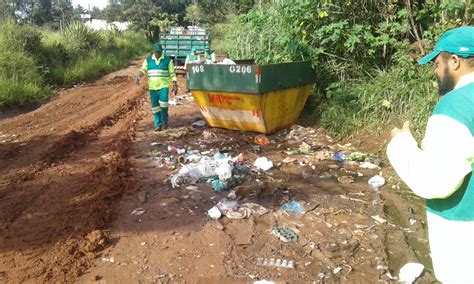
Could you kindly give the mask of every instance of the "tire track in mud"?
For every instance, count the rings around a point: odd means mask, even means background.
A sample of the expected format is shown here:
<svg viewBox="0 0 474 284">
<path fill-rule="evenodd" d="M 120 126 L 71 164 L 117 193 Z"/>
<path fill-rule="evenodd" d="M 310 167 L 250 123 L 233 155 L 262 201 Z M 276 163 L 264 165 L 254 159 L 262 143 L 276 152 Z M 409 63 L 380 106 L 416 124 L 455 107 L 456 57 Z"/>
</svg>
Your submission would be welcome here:
<svg viewBox="0 0 474 284">
<path fill-rule="evenodd" d="M 0 247 L 0 282 L 46 281 L 61 282 L 71 282 L 90 266 L 91 262 L 109 242 L 107 231 L 108 225 L 115 215 L 113 204 L 124 190 L 135 188 L 128 180 L 129 168 L 127 154 L 134 131 L 135 120 L 140 116 L 139 111 L 143 104 L 142 89 L 138 91 L 131 86 L 120 90 L 119 95 L 126 94 L 126 101 L 110 112 L 112 106 L 104 105 L 109 110 L 97 120 L 92 118 L 92 124 L 87 124 L 89 117 L 84 117 L 85 125 L 68 130 L 65 134 L 46 141 L 39 155 L 33 156 L 30 164 L 23 167 L 14 168 L 0 179 Z M 106 84 L 97 84 L 89 91 L 99 95 L 102 88 L 111 88 Z M 15 153 L 22 159 L 26 153 Z"/>
</svg>

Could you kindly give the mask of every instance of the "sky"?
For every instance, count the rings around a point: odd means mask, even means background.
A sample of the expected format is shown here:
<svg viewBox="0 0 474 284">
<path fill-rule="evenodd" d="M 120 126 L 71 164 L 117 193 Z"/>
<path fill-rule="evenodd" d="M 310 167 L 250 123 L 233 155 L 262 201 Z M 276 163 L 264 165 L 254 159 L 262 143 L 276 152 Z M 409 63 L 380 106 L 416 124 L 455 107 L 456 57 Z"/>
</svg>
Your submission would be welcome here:
<svg viewBox="0 0 474 284">
<path fill-rule="evenodd" d="M 89 6 L 89 4 L 91 8 L 95 6 L 96 6 L 101 9 L 102 9 L 108 4 L 108 0 L 72 0 L 73 6 L 75 7 L 79 4 L 83 7 L 87 9 Z"/>
</svg>

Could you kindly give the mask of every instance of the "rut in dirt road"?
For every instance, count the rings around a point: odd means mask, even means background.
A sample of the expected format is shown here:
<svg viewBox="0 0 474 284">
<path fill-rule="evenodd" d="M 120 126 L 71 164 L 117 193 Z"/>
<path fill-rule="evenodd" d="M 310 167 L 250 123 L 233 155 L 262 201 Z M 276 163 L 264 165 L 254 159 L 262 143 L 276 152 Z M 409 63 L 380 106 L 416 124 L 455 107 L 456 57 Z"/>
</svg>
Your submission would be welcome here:
<svg viewBox="0 0 474 284">
<path fill-rule="evenodd" d="M 143 101 L 143 88 L 133 85 L 131 78 L 136 71 L 132 67 L 111 74 L 93 84 L 63 91 L 54 99 L 32 112 L 5 120 L 0 122 L 0 131 L 3 139 L 0 150 L 0 213 L 0 281 L 17 282 L 32 280 L 71 282 L 88 268 L 97 251 L 107 245 L 107 232 L 103 231 L 115 214 L 112 204 L 124 190 L 133 189 L 133 185 L 127 184 L 128 167 L 125 155 L 129 147 L 135 121 Z"/>
</svg>

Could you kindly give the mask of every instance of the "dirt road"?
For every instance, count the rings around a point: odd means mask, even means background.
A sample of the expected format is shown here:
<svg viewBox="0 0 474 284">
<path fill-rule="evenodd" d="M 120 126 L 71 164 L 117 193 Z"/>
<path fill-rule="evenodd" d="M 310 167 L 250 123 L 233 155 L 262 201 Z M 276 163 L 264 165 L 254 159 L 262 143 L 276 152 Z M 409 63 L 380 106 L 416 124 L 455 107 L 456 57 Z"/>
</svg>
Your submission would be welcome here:
<svg viewBox="0 0 474 284">
<path fill-rule="evenodd" d="M 180 80 L 180 103 L 170 109 L 170 125 L 174 130 L 158 133 L 152 131 L 151 107 L 143 86 L 135 86 L 131 80 L 138 70 L 133 66 L 111 74 L 93 83 L 62 91 L 57 97 L 34 111 L 0 121 L 0 282 L 98 282 L 102 283 L 167 282 L 248 282 L 260 279 L 295 282 L 342 282 L 361 283 L 391 281 L 388 272 L 396 277 L 402 264 L 410 261 L 421 262 L 428 268 L 418 281 L 425 284 L 434 280 L 430 272 L 422 204 L 405 190 L 398 190 L 399 184 L 388 169 L 361 169 L 356 162 L 337 162 L 332 157 L 336 151 L 357 152 L 354 146 L 337 144 L 320 129 L 297 127 L 270 135 L 271 144 L 256 147 L 253 141 L 256 134 L 190 126 L 201 117 L 195 104 L 184 92 L 184 81 Z M 251 166 L 257 157 L 268 157 L 276 166 L 266 173 L 252 169 L 236 193 L 239 204 L 252 202 L 267 208 L 268 212 L 239 220 L 223 217 L 215 221 L 205 213 L 230 192 L 214 192 L 206 181 L 173 189 L 168 178 L 183 166 L 172 159 L 178 155 L 167 150 L 169 145 L 180 148 L 195 149 L 212 156 L 215 152 L 243 154 L 246 164 Z M 292 230 L 298 238 L 295 242 L 284 242 L 270 232 L 277 226 Z M 367 185 L 367 179 L 382 171 L 388 183 L 377 192 Z M 263 265 L 261 258 L 290 260 L 295 262 L 294 269 Z M 299 214 L 282 211 L 281 206 L 290 201 L 296 201 L 305 209 Z M 144 210 L 143 215 L 130 215 L 137 207 Z M 311 147 L 300 152 L 302 141 Z M 359 146 L 370 148 L 370 141 Z"/>
</svg>

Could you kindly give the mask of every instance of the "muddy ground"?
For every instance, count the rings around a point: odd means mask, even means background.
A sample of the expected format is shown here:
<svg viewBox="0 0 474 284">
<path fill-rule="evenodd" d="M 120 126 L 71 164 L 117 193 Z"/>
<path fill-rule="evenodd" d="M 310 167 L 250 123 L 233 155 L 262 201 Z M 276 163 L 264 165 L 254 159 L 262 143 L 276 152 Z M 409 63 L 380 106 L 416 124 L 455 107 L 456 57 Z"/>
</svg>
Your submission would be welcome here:
<svg viewBox="0 0 474 284">
<path fill-rule="evenodd" d="M 108 75 L 96 82 L 61 91 L 54 99 L 30 112 L 0 119 L 0 283 L 39 282 L 158 283 L 177 282 L 195 283 L 273 281 L 279 282 L 354 283 L 391 282 L 390 275 L 396 277 L 402 265 L 411 261 L 424 263 L 426 269 L 416 283 L 430 283 L 434 281 L 430 268 L 423 203 L 408 191 L 384 162 L 383 152 L 367 153 L 370 160 L 381 165 L 380 169 L 362 169 L 357 162 L 340 162 L 332 159 L 336 151 L 354 152 L 380 148 L 384 141 L 363 140 L 341 145 L 326 135 L 322 128 L 296 126 L 270 135 L 270 144 L 257 146 L 254 141 L 256 134 L 191 125 L 202 117 L 191 96 L 185 93 L 184 80 L 180 78 L 179 104 L 170 108 L 170 131 L 158 133 L 152 130 L 151 107 L 143 85 L 137 86 L 132 82 L 138 66 L 133 65 Z M 235 188 L 238 204 L 251 202 L 264 206 L 269 212 L 238 220 L 224 217 L 214 221 L 206 213 L 230 192 L 214 192 L 206 181 L 173 189 L 169 180 L 183 165 L 173 163 L 169 145 L 208 152 L 211 157 L 216 152 L 243 154 L 245 163 L 252 169 L 241 186 Z M 284 242 L 270 232 L 275 227 L 287 227 L 298 235 L 297 242 Z M 260 258 L 293 260 L 295 264 L 294 269 L 261 265 Z M 276 166 L 267 172 L 258 171 L 251 166 L 257 157 L 268 157 Z M 387 183 L 377 191 L 366 184 L 369 178 L 381 172 Z M 282 211 L 281 206 L 289 201 L 297 201 L 305 208 L 301 214 Z M 297 152 L 303 141 L 311 147 L 301 153 Z M 141 207 L 145 212 L 138 216 L 130 213 Z"/>
</svg>

